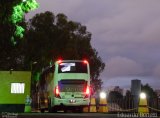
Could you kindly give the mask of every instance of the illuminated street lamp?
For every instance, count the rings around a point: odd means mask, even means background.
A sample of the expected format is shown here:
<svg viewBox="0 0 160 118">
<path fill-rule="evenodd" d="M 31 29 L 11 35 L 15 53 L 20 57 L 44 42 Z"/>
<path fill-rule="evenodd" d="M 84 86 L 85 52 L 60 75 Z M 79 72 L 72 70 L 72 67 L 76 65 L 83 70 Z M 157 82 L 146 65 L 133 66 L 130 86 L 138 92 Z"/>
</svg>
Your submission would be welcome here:
<svg viewBox="0 0 160 118">
<path fill-rule="evenodd" d="M 102 92 L 104 91 L 100 92 L 100 97 L 101 99 L 105 99 L 107 95 L 106 92 Z"/>
<path fill-rule="evenodd" d="M 33 65 L 37 64 L 37 61 L 32 62 L 31 60 L 31 66 L 30 64 L 31 68 L 30 66 L 31 74 L 31 90 L 33 93 L 33 83 L 34 85 L 33 78 L 33 74 L 34 68 L 33 70 Z M 31 92 L 31 94 L 32 94 L 32 93 Z"/>
<path fill-rule="evenodd" d="M 35 60 L 32 64 L 35 65 L 33 64 L 37 64 L 37 62 Z"/>
<path fill-rule="evenodd" d="M 146 99 L 146 95 L 143 91 L 141 94 L 140 92 L 140 98 L 142 99 Z"/>
<path fill-rule="evenodd" d="M 33 61 L 35 62 L 31 62 L 31 72 L 32 74 L 33 66 L 33 65 L 37 64 L 37 61 Z"/>
<path fill-rule="evenodd" d="M 31 60 L 31 66 L 30 64 L 31 68 L 30 66 L 31 72 L 31 77 L 33 73 L 33 65 L 37 64 L 37 61 L 32 62 Z"/>
</svg>

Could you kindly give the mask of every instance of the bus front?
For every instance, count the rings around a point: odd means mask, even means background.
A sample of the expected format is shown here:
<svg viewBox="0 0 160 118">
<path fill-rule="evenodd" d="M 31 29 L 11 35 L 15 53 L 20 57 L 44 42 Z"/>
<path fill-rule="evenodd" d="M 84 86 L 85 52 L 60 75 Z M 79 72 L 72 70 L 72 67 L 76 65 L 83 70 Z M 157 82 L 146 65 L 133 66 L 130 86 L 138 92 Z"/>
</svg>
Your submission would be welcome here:
<svg viewBox="0 0 160 118">
<path fill-rule="evenodd" d="M 89 65 L 88 61 L 84 60 L 85 61 L 77 60 L 60 60 L 55 63 L 54 83 L 54 103 L 53 103 L 55 108 L 66 108 L 64 109 L 73 108 L 83 108 L 84 106 L 88 106 L 90 101 L 90 72 Z"/>
</svg>

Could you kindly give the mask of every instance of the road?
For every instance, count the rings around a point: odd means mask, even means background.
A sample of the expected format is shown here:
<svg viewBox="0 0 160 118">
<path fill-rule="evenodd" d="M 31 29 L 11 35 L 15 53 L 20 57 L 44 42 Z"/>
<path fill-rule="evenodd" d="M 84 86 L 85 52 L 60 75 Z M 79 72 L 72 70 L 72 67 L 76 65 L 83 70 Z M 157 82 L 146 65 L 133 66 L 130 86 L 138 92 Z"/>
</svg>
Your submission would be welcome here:
<svg viewBox="0 0 160 118">
<path fill-rule="evenodd" d="M 92 113 L 22 113 L 18 114 L 11 114 L 7 116 L 9 117 L 7 117 L 3 115 L 2 116 L 1 114 L 2 118 L 117 118 L 117 117 L 116 113 L 115 115 L 113 114 L 108 114 Z"/>
<path fill-rule="evenodd" d="M 14 113 L 6 114 L 7 113 L 1 115 L 2 118 L 138 118 L 133 116 L 127 117 L 127 116 L 125 117 L 119 114 L 114 114 L 98 113 L 22 113 L 18 114 Z M 160 117 L 156 116 L 158 117 L 153 116 L 151 117 L 137 117 L 140 118 L 160 118 Z"/>
</svg>

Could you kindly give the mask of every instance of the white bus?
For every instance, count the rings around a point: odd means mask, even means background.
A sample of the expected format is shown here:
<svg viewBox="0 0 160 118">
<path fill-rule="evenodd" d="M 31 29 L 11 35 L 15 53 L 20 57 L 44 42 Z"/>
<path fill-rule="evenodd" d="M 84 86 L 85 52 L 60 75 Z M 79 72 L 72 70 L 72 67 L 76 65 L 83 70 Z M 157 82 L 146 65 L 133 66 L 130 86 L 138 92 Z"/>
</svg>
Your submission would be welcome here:
<svg viewBox="0 0 160 118">
<path fill-rule="evenodd" d="M 59 110 L 65 110 L 63 111 L 72 110 L 77 110 L 82 111 L 83 107 L 85 107 L 89 105 L 90 101 L 90 70 L 88 61 L 84 60 L 57 60 L 52 68 L 53 72 L 46 72 L 42 73 L 41 79 L 39 82 L 39 99 L 40 107 L 41 111 L 43 111 L 48 108 L 49 112 L 55 112 Z"/>
</svg>

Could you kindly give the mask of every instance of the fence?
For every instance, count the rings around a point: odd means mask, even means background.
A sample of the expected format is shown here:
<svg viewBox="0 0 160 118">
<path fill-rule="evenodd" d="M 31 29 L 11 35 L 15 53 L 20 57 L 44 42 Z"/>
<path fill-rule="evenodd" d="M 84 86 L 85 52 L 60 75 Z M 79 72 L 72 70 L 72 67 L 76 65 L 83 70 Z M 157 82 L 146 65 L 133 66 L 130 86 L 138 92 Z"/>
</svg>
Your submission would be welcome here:
<svg viewBox="0 0 160 118">
<path fill-rule="evenodd" d="M 150 112 L 153 113 L 159 113 L 160 115 L 160 98 L 155 98 L 153 99 L 149 99 L 148 102 L 148 107 Z"/>
<path fill-rule="evenodd" d="M 134 102 L 133 98 L 129 97 L 131 98 L 124 98 L 120 99 L 108 100 L 108 108 L 109 112 L 136 112 L 137 110 L 137 108 L 134 108 Z"/>
<path fill-rule="evenodd" d="M 138 107 L 135 107 L 134 104 L 134 98 L 132 97 L 128 97 L 126 98 L 116 99 L 108 100 L 107 103 L 109 113 L 113 113 L 124 112 L 134 113 L 138 111 Z M 148 104 L 149 112 L 152 113 L 156 113 L 160 114 L 160 98 L 156 98 L 152 99 L 148 99 Z M 38 99 L 39 99 L 36 94 L 33 98 L 32 96 L 32 109 L 34 110 L 39 109 Z M 96 100 L 96 105 L 98 110 L 99 104 L 99 100 Z"/>
<path fill-rule="evenodd" d="M 138 109 L 139 108 L 134 106 L 134 101 L 133 97 L 129 97 L 129 98 L 116 99 L 112 100 L 108 100 L 108 109 L 110 113 L 123 112 L 130 112 L 134 113 L 132 112 L 137 112 Z M 156 98 L 152 99 L 148 99 L 148 105 L 147 105 L 149 109 L 149 112 L 152 113 L 156 113 L 160 114 L 160 98 Z"/>
</svg>

